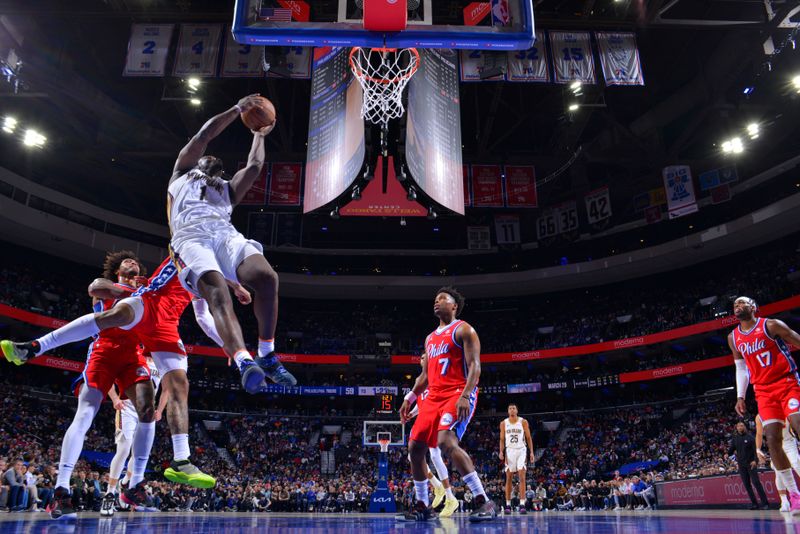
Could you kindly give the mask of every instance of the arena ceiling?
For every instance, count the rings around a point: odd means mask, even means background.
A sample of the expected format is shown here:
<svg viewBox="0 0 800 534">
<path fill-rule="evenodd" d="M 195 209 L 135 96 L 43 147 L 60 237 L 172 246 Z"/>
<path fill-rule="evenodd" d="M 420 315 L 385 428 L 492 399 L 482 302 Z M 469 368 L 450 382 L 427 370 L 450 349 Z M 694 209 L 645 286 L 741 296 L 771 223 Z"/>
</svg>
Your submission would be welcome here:
<svg viewBox="0 0 800 534">
<path fill-rule="evenodd" d="M 769 38 L 780 47 L 800 18 L 800 1 L 782 0 L 534 0 L 538 27 L 552 29 L 634 30 L 638 35 L 646 86 L 642 88 L 591 88 L 586 91 L 585 110 L 571 117 L 565 112 L 566 88 L 554 85 L 487 83 L 462 84 L 462 135 L 466 162 L 535 162 L 540 177 L 547 175 L 581 152 L 566 174 L 542 190 L 546 202 L 613 181 L 617 194 L 635 194 L 658 184 L 660 166 L 675 163 L 701 163 L 720 158 L 718 141 L 755 119 L 767 125 L 763 141 L 738 163 L 744 175 L 796 153 L 800 100 L 787 81 L 800 71 L 800 51 L 789 45 L 773 58 L 765 54 L 764 44 Z M 50 187 L 120 211 L 156 221 L 163 220 L 165 184 L 177 151 L 208 117 L 248 93 L 259 92 L 274 100 L 279 110 L 279 128 L 269 139 L 268 150 L 287 160 L 304 161 L 308 119 L 309 81 L 216 79 L 205 81 L 202 107 L 169 99 L 182 93 L 179 79 L 125 78 L 121 75 L 131 22 L 230 21 L 233 1 L 211 0 L 54 0 L 0 1 L 0 12 L 25 38 L 21 48 L 23 88 L 15 94 L 9 84 L 0 82 L 2 114 L 13 113 L 39 126 L 49 138 L 45 150 L 25 151 L 5 137 L 0 139 L 3 164 Z M 247 132 L 240 128 L 212 146 L 231 165 L 244 158 Z M 313 2 L 318 9 L 335 8 L 335 0 Z M 743 95 L 744 87 L 756 87 L 750 96 Z"/>
</svg>

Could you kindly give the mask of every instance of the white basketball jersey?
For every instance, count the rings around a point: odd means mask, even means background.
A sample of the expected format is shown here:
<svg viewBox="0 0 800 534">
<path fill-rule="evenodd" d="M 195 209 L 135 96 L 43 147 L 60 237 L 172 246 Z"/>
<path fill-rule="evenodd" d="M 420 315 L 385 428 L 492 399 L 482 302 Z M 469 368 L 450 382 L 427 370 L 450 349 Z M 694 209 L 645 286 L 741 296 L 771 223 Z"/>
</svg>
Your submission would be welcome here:
<svg viewBox="0 0 800 534">
<path fill-rule="evenodd" d="M 522 423 L 523 419 L 521 418 L 517 418 L 517 422 L 512 424 L 508 418 L 504 420 L 505 438 L 505 445 L 506 449 L 521 449 L 526 448 L 526 444 L 524 436 L 524 431 Z"/>
<path fill-rule="evenodd" d="M 184 239 L 196 237 L 207 236 L 210 230 L 221 225 L 232 226 L 230 222 L 232 207 L 228 182 L 220 178 L 207 177 L 198 171 L 193 170 L 181 176 L 169 185 L 168 192 L 170 197 L 169 206 L 169 220 L 173 247 L 177 248 Z"/>
</svg>

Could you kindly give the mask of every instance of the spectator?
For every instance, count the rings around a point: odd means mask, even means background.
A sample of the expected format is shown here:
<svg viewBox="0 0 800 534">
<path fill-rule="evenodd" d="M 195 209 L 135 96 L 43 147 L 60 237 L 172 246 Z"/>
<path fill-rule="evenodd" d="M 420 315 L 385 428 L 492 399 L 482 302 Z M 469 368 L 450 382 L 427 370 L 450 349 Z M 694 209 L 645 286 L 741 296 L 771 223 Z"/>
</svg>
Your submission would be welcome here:
<svg viewBox="0 0 800 534">
<path fill-rule="evenodd" d="M 22 504 L 26 487 L 24 483 L 24 467 L 22 459 L 18 459 L 6 470 L 3 476 L 4 484 L 9 486 L 9 495 L 7 505 L 10 512 L 19 511 L 23 508 Z"/>
</svg>

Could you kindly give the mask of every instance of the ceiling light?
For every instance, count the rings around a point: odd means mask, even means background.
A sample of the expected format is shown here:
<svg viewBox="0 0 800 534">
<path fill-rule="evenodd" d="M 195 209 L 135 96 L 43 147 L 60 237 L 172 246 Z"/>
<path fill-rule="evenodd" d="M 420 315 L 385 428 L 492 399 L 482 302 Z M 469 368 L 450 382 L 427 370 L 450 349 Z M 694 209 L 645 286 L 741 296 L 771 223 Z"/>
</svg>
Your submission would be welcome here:
<svg viewBox="0 0 800 534">
<path fill-rule="evenodd" d="M 196 98 L 191 98 L 190 101 L 191 104 L 195 106 L 198 106 L 202 104 L 202 102 L 200 99 Z"/>
<path fill-rule="evenodd" d="M 577 110 L 579 109 L 579 105 L 576 103 L 574 103 L 569 105 L 568 110 L 572 112 Z"/>
<path fill-rule="evenodd" d="M 582 83 L 579 81 L 575 81 L 568 87 L 573 91 L 578 91 L 581 89 Z"/>
<path fill-rule="evenodd" d="M 796 75 L 792 80 L 792 83 L 797 91 L 800 92 L 800 75 Z"/>
<path fill-rule="evenodd" d="M 744 150 L 744 146 L 740 137 L 736 137 L 729 140 L 724 141 L 721 145 L 722 151 L 725 153 L 741 154 Z"/>
<path fill-rule="evenodd" d="M 758 123 L 752 123 L 747 125 L 747 132 L 750 138 L 754 139 L 758 137 L 760 132 L 760 128 Z"/>
<path fill-rule="evenodd" d="M 47 138 L 35 130 L 29 128 L 25 133 L 23 140 L 23 144 L 26 146 L 36 147 L 40 147 L 44 146 Z"/>
<path fill-rule="evenodd" d="M 201 82 L 202 81 L 198 78 L 196 77 L 192 77 L 187 79 L 187 85 L 192 89 L 196 89 L 200 86 Z"/>
<path fill-rule="evenodd" d="M 18 123 L 17 119 L 9 116 L 4 119 L 3 126 L 3 130 L 8 133 L 13 133 Z"/>
</svg>

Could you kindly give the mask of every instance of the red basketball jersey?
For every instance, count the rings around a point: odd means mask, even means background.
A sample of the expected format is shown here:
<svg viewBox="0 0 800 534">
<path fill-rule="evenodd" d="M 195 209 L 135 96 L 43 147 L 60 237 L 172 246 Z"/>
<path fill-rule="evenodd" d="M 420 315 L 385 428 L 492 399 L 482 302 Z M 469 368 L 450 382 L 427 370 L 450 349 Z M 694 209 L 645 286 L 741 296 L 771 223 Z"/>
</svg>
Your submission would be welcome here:
<svg viewBox="0 0 800 534">
<path fill-rule="evenodd" d="M 467 369 L 462 347 L 455 341 L 457 329 L 464 323 L 460 319 L 434 331 L 427 337 L 426 344 L 428 388 L 432 394 L 464 387 L 466 383 Z"/>
<path fill-rule="evenodd" d="M 179 283 L 178 268 L 171 258 L 167 257 L 149 279 L 148 285 L 138 289 L 134 295 L 152 299 L 157 303 L 158 315 L 157 322 L 161 324 L 177 325 L 184 310 L 191 303 L 193 296 Z"/>
<path fill-rule="evenodd" d="M 757 391 L 762 387 L 776 383 L 787 377 L 797 378 L 797 367 L 785 343 L 779 338 L 773 338 L 767 331 L 766 318 L 759 318 L 753 328 L 745 333 L 739 325 L 733 332 L 735 346 L 744 359 L 750 373 L 750 382 Z"/>
<path fill-rule="evenodd" d="M 137 354 L 139 350 L 139 342 L 137 336 L 130 332 L 119 328 L 111 328 L 102 331 L 96 336 L 89 349 L 90 354 L 94 351 L 113 351 L 116 353 Z M 93 305 L 93 312 L 98 313 L 111 309 L 116 303 L 118 299 L 105 299 L 96 301 Z M 123 284 L 115 283 L 114 285 L 133 294 L 134 288 Z"/>
</svg>

